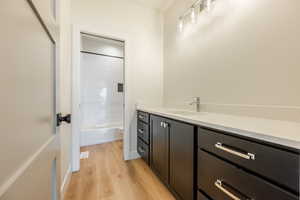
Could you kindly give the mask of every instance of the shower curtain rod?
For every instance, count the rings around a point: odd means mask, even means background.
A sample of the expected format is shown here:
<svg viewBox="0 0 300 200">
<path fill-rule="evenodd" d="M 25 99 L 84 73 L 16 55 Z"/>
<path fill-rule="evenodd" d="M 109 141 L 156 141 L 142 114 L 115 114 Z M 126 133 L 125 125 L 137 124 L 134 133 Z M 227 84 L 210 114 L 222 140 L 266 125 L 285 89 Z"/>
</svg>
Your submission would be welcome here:
<svg viewBox="0 0 300 200">
<path fill-rule="evenodd" d="M 87 51 L 81 51 L 81 53 L 83 53 L 97 55 L 108 57 L 116 58 L 120 59 L 124 59 L 124 57 L 115 56 L 104 54 L 98 53 Z"/>
<path fill-rule="evenodd" d="M 110 40 L 122 43 L 124 43 L 124 41 L 122 40 L 115 39 L 107 37 L 97 35 L 89 33 L 81 32 L 81 35 L 91 36 L 94 37 L 102 39 L 101 38 L 103 39 Z"/>
</svg>

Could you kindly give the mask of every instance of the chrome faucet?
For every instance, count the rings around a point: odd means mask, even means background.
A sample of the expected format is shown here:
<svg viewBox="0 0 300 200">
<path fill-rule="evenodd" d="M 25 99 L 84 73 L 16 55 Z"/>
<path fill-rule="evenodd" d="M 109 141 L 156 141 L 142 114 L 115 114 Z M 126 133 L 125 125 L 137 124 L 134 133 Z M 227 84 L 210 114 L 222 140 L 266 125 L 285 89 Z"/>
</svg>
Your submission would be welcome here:
<svg viewBox="0 0 300 200">
<path fill-rule="evenodd" d="M 199 112 L 200 112 L 200 97 L 195 97 L 193 98 L 194 100 L 190 103 L 189 104 L 189 105 L 193 105 L 196 104 L 196 111 Z"/>
</svg>

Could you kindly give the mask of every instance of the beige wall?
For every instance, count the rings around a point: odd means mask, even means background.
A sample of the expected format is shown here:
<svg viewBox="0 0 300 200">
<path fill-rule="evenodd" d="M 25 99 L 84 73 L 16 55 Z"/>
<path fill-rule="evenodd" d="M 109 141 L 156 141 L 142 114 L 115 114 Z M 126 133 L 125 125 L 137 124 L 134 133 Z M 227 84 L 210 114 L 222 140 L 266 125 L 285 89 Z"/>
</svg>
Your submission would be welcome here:
<svg viewBox="0 0 300 200">
<path fill-rule="evenodd" d="M 59 91 L 60 97 L 60 112 L 64 114 L 71 113 L 71 14 L 70 10 L 71 8 L 71 4 L 70 0 L 61 0 L 60 9 L 60 22 L 61 26 L 60 35 L 60 68 L 59 75 L 60 93 Z M 64 180 L 70 167 L 71 157 L 71 125 L 64 123 L 60 129 L 61 155 L 61 176 L 62 182 Z"/>
<path fill-rule="evenodd" d="M 177 20 L 179 16 L 191 4 L 192 0 L 177 0 L 166 12 L 164 18 L 164 102 L 165 106 L 191 108 L 185 103 L 195 96 L 200 96 L 203 104 L 202 108 L 206 111 L 221 112 L 279 119 L 300 121 L 300 37 L 300 2 L 296 0 L 216 0 L 215 8 L 210 14 L 205 13 L 200 16 L 197 25 L 186 25 L 183 32 L 179 33 L 177 29 Z"/>
<path fill-rule="evenodd" d="M 122 37 L 119 39 L 126 39 L 127 49 L 125 49 L 125 59 L 129 62 L 126 68 L 128 79 L 126 81 L 127 86 L 130 90 L 130 97 L 128 100 L 129 108 L 128 113 L 129 113 L 131 140 L 130 149 L 133 153 L 136 149 L 136 123 L 134 109 L 136 103 L 158 106 L 162 105 L 162 80 L 163 76 L 162 61 L 162 16 L 160 12 L 154 9 L 148 8 L 131 0 L 72 0 L 72 23 L 78 26 L 83 30 L 100 34 L 105 36 L 118 37 Z"/>
</svg>

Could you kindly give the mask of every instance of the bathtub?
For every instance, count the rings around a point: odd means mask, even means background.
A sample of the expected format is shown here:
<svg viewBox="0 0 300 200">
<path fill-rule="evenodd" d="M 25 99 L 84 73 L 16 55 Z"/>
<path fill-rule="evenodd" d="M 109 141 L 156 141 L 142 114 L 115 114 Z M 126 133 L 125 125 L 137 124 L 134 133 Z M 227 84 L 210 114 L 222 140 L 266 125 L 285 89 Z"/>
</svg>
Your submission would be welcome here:
<svg viewBox="0 0 300 200">
<path fill-rule="evenodd" d="M 80 146 L 86 146 L 110 142 L 123 139 L 123 124 L 121 123 L 111 123 L 109 124 L 102 124 L 93 126 L 83 127 L 80 132 Z"/>
</svg>

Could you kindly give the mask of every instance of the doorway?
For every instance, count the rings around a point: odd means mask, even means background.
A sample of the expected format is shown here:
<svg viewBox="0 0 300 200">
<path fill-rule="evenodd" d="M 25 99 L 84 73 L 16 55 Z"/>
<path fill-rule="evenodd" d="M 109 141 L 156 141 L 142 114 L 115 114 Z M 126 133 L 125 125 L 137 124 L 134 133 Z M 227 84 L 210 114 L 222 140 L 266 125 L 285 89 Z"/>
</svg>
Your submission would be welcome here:
<svg viewBox="0 0 300 200">
<path fill-rule="evenodd" d="M 80 126 L 80 147 L 114 141 L 122 139 L 124 129 L 123 125 L 124 119 L 124 69 L 124 42 L 83 33 L 81 33 L 81 45 L 80 80 L 80 111 L 81 115 Z"/>
<path fill-rule="evenodd" d="M 80 170 L 80 147 L 82 147 L 124 139 L 124 158 L 126 161 L 126 149 L 130 147 L 126 139 L 125 106 L 126 108 L 125 59 L 125 50 L 126 46 L 125 40 L 116 39 L 80 30 L 74 28 L 73 33 L 73 61 L 72 102 L 73 119 L 72 130 L 72 172 Z"/>
</svg>

